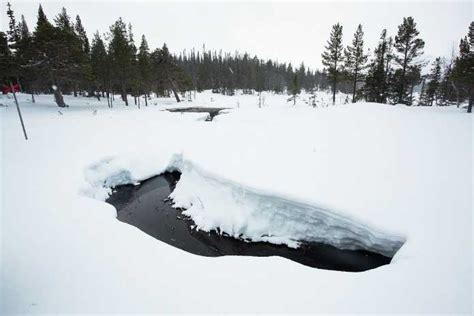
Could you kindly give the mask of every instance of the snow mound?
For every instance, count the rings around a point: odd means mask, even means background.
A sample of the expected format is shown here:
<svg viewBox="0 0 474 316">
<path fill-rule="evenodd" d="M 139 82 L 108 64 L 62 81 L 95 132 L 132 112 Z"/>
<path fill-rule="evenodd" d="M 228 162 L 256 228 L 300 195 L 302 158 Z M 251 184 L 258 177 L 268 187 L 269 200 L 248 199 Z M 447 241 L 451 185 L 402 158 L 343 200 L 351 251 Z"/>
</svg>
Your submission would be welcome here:
<svg viewBox="0 0 474 316">
<path fill-rule="evenodd" d="M 332 211 L 287 197 L 247 187 L 208 172 L 189 160 L 185 160 L 182 155 L 173 155 L 167 166 L 159 165 L 156 174 L 166 171 L 180 171 L 182 175 L 170 197 L 173 201 L 174 207 L 187 209 L 183 213 L 193 219 L 198 230 L 209 231 L 214 230 L 238 238 L 243 238 L 254 242 L 264 241 L 276 244 L 285 244 L 296 249 L 301 241 L 327 243 L 340 249 L 367 250 L 391 257 L 398 251 L 405 241 L 403 237 L 382 232 L 348 216 L 342 212 Z M 126 159 L 122 158 L 107 158 L 89 167 L 85 174 L 89 187 L 83 193 L 96 199 L 105 200 L 111 192 L 112 187 L 123 184 L 136 183 L 146 178 L 132 173 L 133 168 L 139 162 Z"/>
<path fill-rule="evenodd" d="M 205 171 L 188 161 L 182 161 L 173 167 L 181 171 L 181 178 L 171 196 L 175 207 L 187 209 L 182 213 L 191 217 L 199 229 L 206 231 L 214 230 L 224 232 L 236 238 L 244 238 L 253 241 L 263 241 L 297 247 L 300 241 L 327 243 L 340 249 L 356 250 L 360 249 L 367 250 L 391 257 L 398 251 L 405 241 L 404 237 L 385 233 L 349 217 L 339 212 L 330 211 L 319 207 L 243 186 L 239 184 L 216 176 Z"/>
<path fill-rule="evenodd" d="M 108 157 L 88 167 L 85 172 L 85 179 L 89 185 L 82 190 L 82 194 L 99 200 L 105 200 L 111 193 L 111 188 L 120 185 L 125 184 L 136 183 L 136 181 L 129 170 L 129 165 L 126 160 L 110 157 Z"/>
</svg>

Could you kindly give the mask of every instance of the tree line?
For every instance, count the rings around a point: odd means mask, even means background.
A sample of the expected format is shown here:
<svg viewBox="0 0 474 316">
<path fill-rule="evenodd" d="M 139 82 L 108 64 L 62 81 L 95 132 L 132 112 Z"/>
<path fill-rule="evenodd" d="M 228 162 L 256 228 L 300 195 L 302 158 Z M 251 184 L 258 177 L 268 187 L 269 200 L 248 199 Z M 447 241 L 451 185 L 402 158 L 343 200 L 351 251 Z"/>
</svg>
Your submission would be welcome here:
<svg viewBox="0 0 474 316">
<path fill-rule="evenodd" d="M 439 56 L 434 60 L 429 74 L 422 75 L 422 69 L 426 63 L 421 59 L 425 42 L 420 38 L 416 23 L 412 17 L 406 17 L 398 27 L 398 33 L 393 37 L 388 36 L 386 29 L 382 30 L 379 41 L 371 56 L 365 50 L 363 37 L 364 33 L 360 24 L 354 34 L 351 44 L 344 48 L 342 42 L 342 35 L 343 27 L 338 23 L 333 26 L 325 50 L 322 55 L 322 60 L 326 70 L 333 95 L 333 103 L 339 85 L 347 81 L 351 82 L 352 103 L 362 99 L 372 102 L 413 105 L 415 101 L 414 94 L 415 87 L 421 85 L 420 97 L 417 105 L 446 105 L 454 102 L 459 103 L 469 98 L 468 112 L 471 112 L 474 93 L 474 21 L 469 27 L 468 35 L 460 40 L 459 54 L 448 62 Z"/>
<path fill-rule="evenodd" d="M 173 95 L 179 103 L 179 94 L 185 91 L 211 89 L 216 93 L 233 95 L 237 88 L 246 93 L 269 91 L 292 94 L 295 100 L 301 89 L 311 92 L 331 88 L 334 103 L 338 91 L 352 94 L 352 102 L 363 100 L 372 102 L 413 105 L 444 105 L 463 102 L 469 98 L 469 111 L 472 106 L 474 79 L 474 55 L 472 49 L 474 38 L 474 22 L 470 25 L 468 35 L 461 39 L 457 56 L 448 61 L 440 57 L 433 61 L 429 74 L 421 74 L 427 63 L 421 59 L 425 42 L 421 39 L 413 17 L 404 18 L 395 37 L 388 36 L 386 29 L 382 30 L 378 45 L 369 53 L 364 45 L 364 33 L 361 24 L 357 27 L 350 45 L 343 47 L 343 27 L 339 23 L 334 25 L 322 56 L 323 71 L 311 70 L 302 64 L 293 69 L 293 65 L 270 60 L 263 60 L 245 53 L 227 53 L 205 50 L 199 51 L 193 50 L 172 55 L 165 43 L 161 48 L 151 50 L 143 34 L 137 46 L 131 24 L 127 24 L 120 18 L 111 25 L 108 32 L 101 36 L 97 31 L 90 42 L 79 15 L 73 20 L 64 8 L 50 22 L 40 4 L 35 29 L 31 33 L 24 17 L 17 21 L 10 3 L 7 2 L 8 32 L 0 32 L 0 80 L 5 83 L 13 82 L 21 84 L 22 91 L 32 94 L 33 102 L 35 93 L 53 93 L 58 106 L 66 106 L 63 97 L 63 93 L 107 98 L 110 107 L 113 103 L 115 94 L 119 94 L 125 103 L 129 104 L 128 96 L 132 96 L 136 104 L 143 98 L 147 106 L 147 100 L 151 93 L 161 96 Z M 414 91 L 421 88 L 419 100 L 415 100 Z"/>
<path fill-rule="evenodd" d="M 327 79 L 324 73 L 306 68 L 303 62 L 299 67 L 294 69 L 291 63 L 288 64 L 270 60 L 264 60 L 260 59 L 256 56 L 251 57 L 248 53 L 241 54 L 237 52 L 233 55 L 229 53 L 222 53 L 222 51 L 207 51 L 204 46 L 202 52 L 191 50 L 188 54 L 185 50 L 177 56 L 177 64 L 191 77 L 193 86 L 198 90 L 212 89 L 216 93 L 221 93 L 233 96 L 235 89 L 242 89 L 244 93 L 249 93 L 265 91 L 273 91 L 277 93 L 284 92 L 287 87 L 291 86 L 294 76 L 298 76 L 298 84 L 304 89 L 308 91 L 316 87 L 323 89 L 327 88 Z"/>
<path fill-rule="evenodd" d="M 145 96 L 145 106 L 149 95 L 153 92 L 159 95 L 168 95 L 172 92 L 179 102 L 179 91 L 191 88 L 190 78 L 176 63 L 176 59 L 169 51 L 166 45 L 151 51 L 145 37 L 141 37 L 140 43 L 137 48 L 131 24 L 127 24 L 120 18 L 109 28 L 109 32 L 102 37 L 97 31 L 90 42 L 79 15 L 73 21 L 64 7 L 52 23 L 44 13 L 43 8 L 39 6 L 36 25 L 31 33 L 23 15 L 18 23 L 9 2 L 6 11 L 9 18 L 9 28 L 7 32 L 0 32 L 0 81 L 7 83 L 13 81 L 21 84 L 21 90 L 32 94 L 33 102 L 35 93 L 54 93 L 56 103 L 61 107 L 66 106 L 63 97 L 63 93 L 107 98 L 110 107 L 113 103 L 113 94 L 119 94 L 125 103 L 129 104 L 128 95 L 134 97 L 136 104 L 138 96 Z"/>
<path fill-rule="evenodd" d="M 5 84 L 12 82 L 21 83 L 22 91 L 32 94 L 33 102 L 35 93 L 53 93 L 59 107 L 65 107 L 63 93 L 99 97 L 106 97 L 112 107 L 114 94 L 119 94 L 127 106 L 129 103 L 128 96 L 133 96 L 135 103 L 140 102 L 140 96 L 144 96 L 145 106 L 151 92 L 159 96 L 169 96 L 171 92 L 179 103 L 179 94 L 185 91 L 211 89 L 215 92 L 232 95 L 236 89 L 242 89 L 246 93 L 268 90 L 283 92 L 291 83 L 295 74 L 299 76 L 298 84 L 308 90 L 314 87 L 326 88 L 327 82 L 325 74 L 317 71 L 312 71 L 302 64 L 294 71 L 291 64 L 268 61 L 237 52 L 233 55 L 207 51 L 197 52 L 193 49 L 190 53 L 183 52 L 178 55 L 171 54 L 166 44 L 152 51 L 143 34 L 137 47 L 131 24 L 127 24 L 120 18 L 110 27 L 108 32 L 102 36 L 97 32 L 89 39 L 79 15 L 72 19 L 65 8 L 50 21 L 40 5 L 38 9 L 37 20 L 34 30 L 30 31 L 24 16 L 17 22 L 11 4 L 7 2 L 7 13 L 9 20 L 9 28 L 7 32 L 0 32 L 0 80 Z"/>
</svg>

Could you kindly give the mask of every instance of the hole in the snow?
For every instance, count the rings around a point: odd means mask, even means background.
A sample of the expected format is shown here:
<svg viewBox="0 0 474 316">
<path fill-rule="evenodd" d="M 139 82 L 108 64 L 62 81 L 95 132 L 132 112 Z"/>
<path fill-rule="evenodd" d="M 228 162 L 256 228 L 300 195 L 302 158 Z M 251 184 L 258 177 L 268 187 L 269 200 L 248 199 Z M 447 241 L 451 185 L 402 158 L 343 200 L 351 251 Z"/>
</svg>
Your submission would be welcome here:
<svg viewBox="0 0 474 316">
<path fill-rule="evenodd" d="M 222 110 L 229 109 L 227 108 L 221 108 L 201 107 L 189 107 L 187 108 L 177 108 L 169 109 L 166 111 L 173 112 L 178 112 L 182 113 L 186 112 L 197 113 L 208 113 L 208 118 L 207 116 L 206 121 L 212 121 L 215 116 L 219 115 Z"/>
<path fill-rule="evenodd" d="M 180 177 L 180 172 L 167 172 L 142 182 L 140 185 L 122 185 L 114 188 L 114 192 L 106 201 L 117 208 L 117 218 L 121 221 L 134 226 L 157 239 L 188 252 L 199 255 L 213 257 L 228 255 L 256 256 L 260 257 L 271 256 L 280 256 L 308 266 L 322 269 L 357 272 L 372 269 L 390 263 L 391 258 L 376 253 L 363 250 L 342 250 L 327 244 L 319 243 L 308 243 L 302 242 L 300 247 L 296 249 L 281 245 L 277 245 L 265 242 L 248 242 L 223 235 L 213 232 L 209 233 L 193 229 L 193 221 L 182 214 L 182 211 L 173 208 L 168 197 L 173 190 Z"/>
</svg>

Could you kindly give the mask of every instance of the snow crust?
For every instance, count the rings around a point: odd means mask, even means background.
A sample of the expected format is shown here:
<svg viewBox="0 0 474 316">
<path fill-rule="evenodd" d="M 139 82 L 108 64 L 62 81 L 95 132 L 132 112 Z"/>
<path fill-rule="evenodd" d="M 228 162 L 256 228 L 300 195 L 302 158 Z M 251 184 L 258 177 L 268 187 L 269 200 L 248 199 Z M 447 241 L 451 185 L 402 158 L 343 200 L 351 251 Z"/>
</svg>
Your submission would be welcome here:
<svg viewBox="0 0 474 316">
<path fill-rule="evenodd" d="M 148 107 L 124 106 L 117 97 L 113 109 L 107 109 L 107 101 L 65 96 L 66 108 L 59 113 L 52 96 L 37 96 L 33 105 L 28 95 L 18 94 L 29 140 L 25 142 L 12 99 L 0 95 L 1 137 L 1 249 L 0 314 L 37 313 L 239 312 L 454 313 L 472 313 L 472 117 L 454 107 L 423 108 L 362 103 L 313 108 L 304 103 L 310 96 L 303 94 L 294 106 L 286 101 L 288 96 L 265 93 L 265 106 L 258 108 L 258 96 L 237 95 L 230 98 L 206 92 L 197 94 L 197 99 L 178 106 L 222 106 L 231 108 L 227 114 L 218 116 L 211 122 L 201 121 L 205 115 L 172 113 L 163 110 L 177 105 L 172 99 L 151 99 Z M 202 227 L 223 226 L 228 223 L 221 218 L 223 202 L 233 224 L 227 229 L 247 233 L 270 233 L 283 239 L 272 242 L 289 242 L 289 232 L 309 233 L 300 229 L 305 221 L 298 221 L 298 229 L 277 226 L 289 206 L 295 210 L 295 219 L 306 206 L 312 215 L 308 223 L 322 214 L 349 221 L 352 228 L 361 227 L 378 237 L 389 241 L 394 236 L 406 240 L 389 265 L 361 273 L 349 273 L 312 269 L 279 257 L 264 258 L 238 257 L 207 258 L 193 255 L 159 242 L 134 227 L 117 221 L 115 208 L 103 201 L 109 192 L 107 187 L 120 183 L 135 183 L 163 172 L 171 165 L 176 153 L 193 167 L 184 171 L 175 198 L 176 202 L 191 204 L 196 218 L 203 217 Z M 256 208 L 269 210 L 275 206 L 281 211 L 269 227 Z M 258 219 L 262 225 L 244 226 L 249 216 Z M 320 92 L 321 98 L 330 99 L 330 95 Z M 199 209 L 198 197 L 204 207 Z"/>
</svg>

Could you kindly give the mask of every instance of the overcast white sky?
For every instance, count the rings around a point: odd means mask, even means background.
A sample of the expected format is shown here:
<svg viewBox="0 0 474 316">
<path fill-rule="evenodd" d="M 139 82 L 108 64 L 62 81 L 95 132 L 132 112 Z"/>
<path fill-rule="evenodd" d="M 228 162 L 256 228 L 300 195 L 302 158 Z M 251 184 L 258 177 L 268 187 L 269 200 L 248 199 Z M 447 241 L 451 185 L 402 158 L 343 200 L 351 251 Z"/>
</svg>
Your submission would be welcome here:
<svg viewBox="0 0 474 316">
<path fill-rule="evenodd" d="M 387 28 L 389 34 L 394 35 L 404 16 L 413 16 L 426 43 L 425 54 L 428 59 L 437 56 L 450 56 L 453 47 L 457 47 L 460 38 L 466 35 L 474 15 L 472 1 L 425 1 L 421 2 L 409 1 L 349 1 L 286 3 L 259 2 L 168 2 L 150 1 L 142 2 L 120 1 L 11 1 L 15 13 L 18 17 L 24 13 L 31 31 L 35 27 L 38 4 L 41 2 L 48 17 L 51 21 L 64 5 L 70 16 L 79 14 L 89 35 L 97 30 L 101 33 L 106 32 L 111 24 L 119 17 L 132 24 L 136 41 L 144 33 L 152 49 L 166 42 L 171 51 L 176 52 L 193 48 L 201 49 L 204 42 L 207 49 L 220 49 L 231 52 L 238 51 L 257 55 L 261 58 L 269 58 L 292 63 L 297 65 L 304 61 L 307 66 L 321 68 L 320 56 L 329 34 L 332 25 L 339 21 L 342 25 L 345 45 L 349 43 L 358 24 L 362 22 L 365 33 L 366 47 L 373 49 L 383 28 Z M 5 31 L 8 24 L 6 13 L 6 0 L 0 0 L 2 5 L 1 26 Z"/>
</svg>

